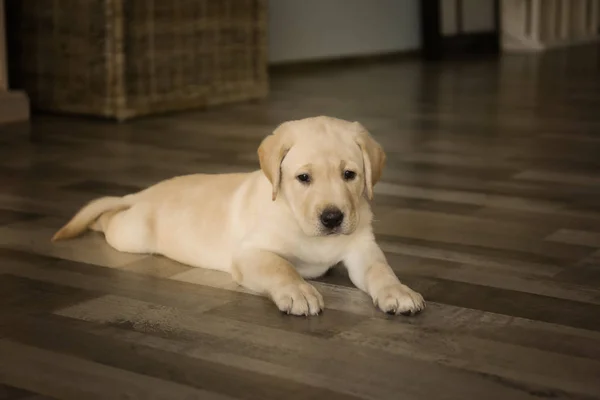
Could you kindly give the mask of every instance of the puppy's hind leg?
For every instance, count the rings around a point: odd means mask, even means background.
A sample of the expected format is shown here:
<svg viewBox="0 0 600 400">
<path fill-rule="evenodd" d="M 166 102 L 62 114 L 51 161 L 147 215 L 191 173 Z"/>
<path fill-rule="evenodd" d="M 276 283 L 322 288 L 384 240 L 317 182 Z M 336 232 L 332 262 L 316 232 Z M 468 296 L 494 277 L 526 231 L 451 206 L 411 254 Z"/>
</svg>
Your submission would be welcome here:
<svg viewBox="0 0 600 400">
<path fill-rule="evenodd" d="M 110 211 L 100 216 L 92 227 L 92 229 L 104 232 L 107 243 L 116 250 L 129 253 L 154 253 L 154 220 L 152 211 L 149 205 L 143 204 L 137 204 L 127 210 L 117 211 Z"/>
</svg>

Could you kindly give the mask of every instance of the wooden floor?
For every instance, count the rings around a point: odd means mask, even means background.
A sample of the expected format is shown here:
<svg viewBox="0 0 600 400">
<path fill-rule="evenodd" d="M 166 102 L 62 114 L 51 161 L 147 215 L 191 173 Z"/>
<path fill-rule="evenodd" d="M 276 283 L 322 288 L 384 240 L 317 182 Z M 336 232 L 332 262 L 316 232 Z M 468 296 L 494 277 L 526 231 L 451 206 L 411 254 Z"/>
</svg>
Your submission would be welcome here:
<svg viewBox="0 0 600 400">
<path fill-rule="evenodd" d="M 0 399 L 388 399 L 600 399 L 600 49 L 585 48 L 542 57 L 515 56 L 496 61 L 477 61 L 422 65 L 416 61 L 275 72 L 271 98 L 266 102 L 223 107 L 209 111 L 151 118 L 121 125 L 98 121 L 45 116 L 33 118 L 30 138 L 20 126 L 0 130 L 0 384 Z M 270 301 L 241 290 L 225 274 L 187 267 L 159 257 L 120 254 L 110 249 L 97 233 L 77 240 L 50 244 L 51 234 L 86 201 L 103 194 L 125 194 L 176 174 L 256 169 L 256 146 L 281 121 L 323 114 L 361 121 L 385 147 L 389 161 L 382 182 L 376 186 L 375 231 L 400 279 L 423 293 L 430 307 L 416 318 L 387 316 L 375 310 L 367 296 L 353 287 L 340 269 L 315 284 L 325 297 L 326 313 L 313 319 L 282 316 Z"/>
</svg>

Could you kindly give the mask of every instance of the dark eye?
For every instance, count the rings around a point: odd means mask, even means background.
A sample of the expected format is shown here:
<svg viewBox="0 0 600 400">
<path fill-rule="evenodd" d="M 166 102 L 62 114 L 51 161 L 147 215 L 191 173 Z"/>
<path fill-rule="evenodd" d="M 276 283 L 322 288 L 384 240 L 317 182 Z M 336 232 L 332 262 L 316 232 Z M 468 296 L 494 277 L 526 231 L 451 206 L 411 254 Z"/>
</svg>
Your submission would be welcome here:
<svg viewBox="0 0 600 400">
<path fill-rule="evenodd" d="M 302 182 L 303 183 L 309 183 L 311 179 L 310 180 L 310 175 L 306 174 L 301 174 L 297 176 L 298 181 Z"/>
<path fill-rule="evenodd" d="M 343 174 L 343 178 L 348 181 L 353 180 L 356 176 L 356 172 L 349 170 L 345 170 Z"/>
</svg>

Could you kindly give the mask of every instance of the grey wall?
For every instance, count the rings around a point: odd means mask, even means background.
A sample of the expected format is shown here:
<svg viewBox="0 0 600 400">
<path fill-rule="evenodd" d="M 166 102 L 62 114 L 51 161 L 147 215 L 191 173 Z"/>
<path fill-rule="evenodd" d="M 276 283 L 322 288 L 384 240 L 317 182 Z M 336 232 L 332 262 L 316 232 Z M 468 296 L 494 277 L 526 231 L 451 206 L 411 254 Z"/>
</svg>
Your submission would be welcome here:
<svg viewBox="0 0 600 400">
<path fill-rule="evenodd" d="M 269 58 L 272 63 L 354 55 L 373 54 L 416 49 L 420 46 L 419 0 L 269 0 Z"/>
</svg>

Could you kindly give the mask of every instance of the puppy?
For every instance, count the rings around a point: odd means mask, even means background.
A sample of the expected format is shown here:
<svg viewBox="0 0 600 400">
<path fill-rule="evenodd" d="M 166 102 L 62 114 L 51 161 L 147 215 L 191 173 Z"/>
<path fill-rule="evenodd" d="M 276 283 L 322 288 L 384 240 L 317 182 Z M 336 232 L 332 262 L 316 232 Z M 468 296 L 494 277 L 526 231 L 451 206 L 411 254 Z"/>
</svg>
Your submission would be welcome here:
<svg viewBox="0 0 600 400">
<path fill-rule="evenodd" d="M 54 236 L 53 240 L 73 238 L 88 229 L 103 232 L 109 245 L 121 252 L 160 254 L 184 264 L 229 272 L 237 283 L 253 291 L 269 296 L 281 311 L 295 315 L 317 315 L 325 306 L 320 293 L 303 278 L 317 278 L 341 261 L 354 285 L 370 295 L 375 305 L 385 313 L 409 315 L 420 311 L 426 306 L 423 297 L 400 282 L 388 264 L 382 251 L 375 241 L 371 226 L 372 216 L 369 202 L 373 197 L 373 188 L 380 178 L 385 160 L 384 151 L 361 124 L 322 116 L 283 123 L 263 140 L 258 150 L 260 169 L 250 173 L 228 174 L 196 174 L 177 177 L 158 183 L 140 192 L 122 197 L 106 197 L 95 200 L 84 207 Z"/>
</svg>

